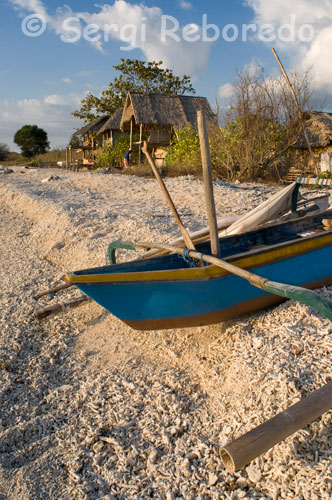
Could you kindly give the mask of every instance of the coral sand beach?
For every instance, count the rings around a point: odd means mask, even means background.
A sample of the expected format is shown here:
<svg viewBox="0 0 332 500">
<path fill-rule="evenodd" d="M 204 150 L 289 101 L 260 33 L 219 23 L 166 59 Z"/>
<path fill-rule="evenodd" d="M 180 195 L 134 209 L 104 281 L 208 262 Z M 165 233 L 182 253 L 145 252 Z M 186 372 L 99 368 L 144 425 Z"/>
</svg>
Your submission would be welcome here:
<svg viewBox="0 0 332 500">
<path fill-rule="evenodd" d="M 33 315 L 33 310 L 66 297 L 75 297 L 78 292 L 71 289 L 54 298 L 47 296 L 36 303 L 33 295 L 60 283 L 67 271 L 106 264 L 107 244 L 116 239 L 169 241 L 180 235 L 155 180 L 131 176 L 13 167 L 13 173 L 0 176 L 0 252 L 1 300 L 0 323 L 0 500 L 31 500 L 210 499 L 330 499 L 332 492 L 331 431 L 331 412 L 276 446 L 234 475 L 225 470 L 219 453 L 222 446 L 296 402 L 331 379 L 332 329 L 329 321 L 309 307 L 290 301 L 265 311 L 208 327 L 146 332 L 134 331 L 93 302 L 38 324 Z M 167 178 L 167 185 L 186 227 L 194 232 L 206 225 L 203 183 L 191 177 Z M 277 186 L 244 183 L 239 185 L 215 184 L 217 216 L 239 215 L 256 206 L 278 190 Z M 332 289 L 326 288 L 318 292 L 331 299 Z M 133 255 L 122 251 L 119 260 L 131 259 Z"/>
</svg>

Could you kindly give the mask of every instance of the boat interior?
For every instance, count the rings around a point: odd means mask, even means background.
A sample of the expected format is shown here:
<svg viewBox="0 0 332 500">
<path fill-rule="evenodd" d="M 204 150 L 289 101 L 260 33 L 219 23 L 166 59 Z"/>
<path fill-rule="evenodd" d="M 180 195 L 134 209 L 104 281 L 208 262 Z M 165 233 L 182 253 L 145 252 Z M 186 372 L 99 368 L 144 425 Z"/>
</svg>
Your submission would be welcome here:
<svg viewBox="0 0 332 500">
<path fill-rule="evenodd" d="M 224 236 L 219 239 L 220 245 L 221 258 L 231 262 L 242 257 L 259 253 L 283 246 L 288 246 L 296 243 L 300 240 L 318 238 L 332 231 L 332 208 L 325 211 L 319 211 L 295 219 L 263 226 L 239 235 L 234 235 Z M 128 262 L 112 265 L 78 271 L 72 274 L 76 275 L 99 274 L 107 274 L 133 272 L 162 271 L 173 269 L 185 269 L 193 266 L 193 261 L 177 254 L 170 254 L 159 257 L 133 260 Z M 209 241 L 196 245 L 197 251 L 211 256 L 211 251 Z M 331 225 L 324 226 L 322 221 L 331 219 Z"/>
</svg>

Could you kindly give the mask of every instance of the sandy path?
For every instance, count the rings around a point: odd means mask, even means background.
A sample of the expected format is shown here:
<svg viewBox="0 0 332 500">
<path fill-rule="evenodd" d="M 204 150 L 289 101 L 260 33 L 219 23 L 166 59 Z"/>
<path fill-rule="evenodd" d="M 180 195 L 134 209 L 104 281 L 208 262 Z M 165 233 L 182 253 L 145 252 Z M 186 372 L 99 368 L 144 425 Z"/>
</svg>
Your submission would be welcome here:
<svg viewBox="0 0 332 500">
<path fill-rule="evenodd" d="M 239 474 L 230 476 L 225 471 L 218 456 L 220 446 L 296 401 L 304 394 L 322 385 L 331 378 L 332 339 L 329 323 L 305 306 L 288 303 L 270 311 L 211 327 L 161 332 L 135 332 L 93 303 L 39 325 L 31 317 L 31 310 L 36 307 L 32 297 L 35 292 L 57 282 L 68 269 L 104 263 L 106 246 L 111 240 L 132 235 L 133 239 L 154 239 L 160 234 L 167 240 L 170 225 L 171 238 L 178 235 L 154 181 L 129 177 L 59 172 L 60 180 L 44 185 L 40 181 L 51 172 L 32 171 L 21 175 L 18 170 L 14 174 L 0 177 L 0 250 L 1 306 L 0 329 L 0 500 L 135 499 L 156 498 L 213 499 L 260 498 L 331 499 L 332 469 L 330 457 L 331 431 L 331 411 L 309 427 L 275 448 Z M 204 202 L 202 184 L 189 178 L 168 179 L 168 187 L 190 228 L 197 229 L 203 225 Z M 276 188 L 247 184 L 242 190 L 216 186 L 218 213 L 242 213 Z M 299 356 L 291 354 L 295 345 L 303 350 Z"/>
</svg>

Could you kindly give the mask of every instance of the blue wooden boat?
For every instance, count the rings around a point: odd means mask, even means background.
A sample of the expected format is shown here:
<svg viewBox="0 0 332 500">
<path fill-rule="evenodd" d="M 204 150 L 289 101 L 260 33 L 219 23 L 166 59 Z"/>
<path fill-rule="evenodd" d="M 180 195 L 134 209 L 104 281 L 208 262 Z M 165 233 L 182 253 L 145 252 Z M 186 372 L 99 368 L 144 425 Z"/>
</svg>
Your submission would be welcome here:
<svg viewBox="0 0 332 500">
<path fill-rule="evenodd" d="M 67 275 L 66 280 L 134 329 L 145 330 L 167 329 L 200 326 L 216 323 L 280 303 L 283 298 L 253 286 L 248 282 L 214 265 L 193 266 L 193 261 L 184 256 L 170 254 L 159 257 L 136 260 L 124 263 L 77 271 Z M 272 281 L 282 282 L 297 286 L 313 289 L 332 284 L 332 230 L 323 227 L 322 219 L 332 219 L 332 210 L 303 216 L 298 219 L 267 226 L 238 235 L 227 236 L 220 239 L 221 258 L 241 268 L 249 270 Z M 209 241 L 198 245 L 196 249 L 204 254 L 210 254 Z M 117 242 L 111 246 L 111 251 L 124 246 Z"/>
</svg>

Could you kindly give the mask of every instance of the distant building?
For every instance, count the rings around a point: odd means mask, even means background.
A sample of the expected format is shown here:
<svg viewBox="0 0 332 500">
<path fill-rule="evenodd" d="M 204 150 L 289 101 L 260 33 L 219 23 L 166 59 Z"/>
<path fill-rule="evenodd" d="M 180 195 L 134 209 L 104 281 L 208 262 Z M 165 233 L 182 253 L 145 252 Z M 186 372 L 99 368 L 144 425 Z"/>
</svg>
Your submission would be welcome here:
<svg viewBox="0 0 332 500">
<path fill-rule="evenodd" d="M 78 150 L 82 150 L 83 154 L 82 161 L 83 164 L 89 164 L 94 162 L 95 158 L 95 151 L 99 144 L 98 140 L 97 135 L 99 131 L 103 126 L 109 118 L 109 116 L 101 116 L 103 117 L 98 117 L 74 133 L 73 136 L 80 137 L 82 138 L 82 145 L 72 148 Z"/>
<path fill-rule="evenodd" d="M 110 116 L 97 133 L 98 139 L 101 138 L 102 146 L 109 144 L 112 146 L 114 146 L 117 139 L 122 136 L 127 134 L 123 133 L 120 129 L 121 122 L 123 111 L 123 107 L 120 107 L 114 112 L 112 116 Z"/>
<path fill-rule="evenodd" d="M 176 96 L 156 94 L 145 94 L 129 92 L 125 103 L 121 121 L 121 131 L 138 132 L 148 135 L 148 143 L 151 148 L 170 145 L 175 131 L 184 129 L 190 125 L 197 129 L 197 111 L 201 109 L 205 112 L 207 123 L 209 129 L 217 128 L 218 126 L 216 115 L 212 111 L 207 99 L 203 97 L 184 96 L 180 95 Z"/>
<path fill-rule="evenodd" d="M 332 113 L 312 111 L 308 111 L 303 114 L 305 127 L 313 153 L 316 159 L 317 164 L 322 172 L 328 170 L 332 173 Z M 296 151 L 296 155 L 300 162 L 303 172 L 314 172 L 314 167 L 313 163 L 304 134 L 302 134 L 294 147 Z"/>
</svg>

